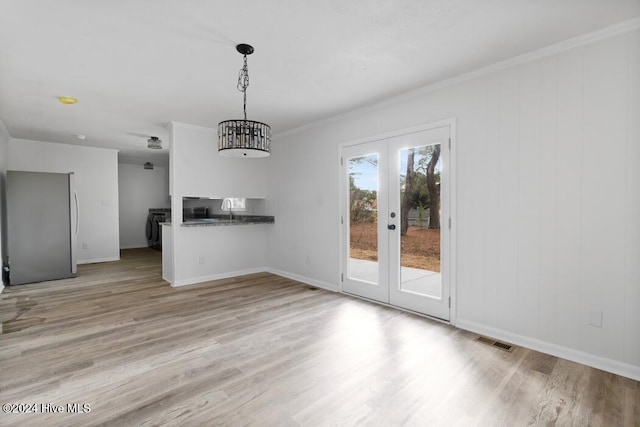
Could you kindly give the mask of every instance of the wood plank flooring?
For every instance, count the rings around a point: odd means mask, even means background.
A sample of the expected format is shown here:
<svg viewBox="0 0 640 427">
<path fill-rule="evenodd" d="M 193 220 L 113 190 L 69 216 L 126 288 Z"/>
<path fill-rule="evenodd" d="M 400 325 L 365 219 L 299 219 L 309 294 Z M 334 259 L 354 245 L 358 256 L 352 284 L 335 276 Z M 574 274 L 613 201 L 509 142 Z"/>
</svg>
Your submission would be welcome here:
<svg viewBox="0 0 640 427">
<path fill-rule="evenodd" d="M 487 426 L 558 425 L 593 426 L 640 426 L 640 383 L 632 380 L 519 347 L 509 353 L 476 341 L 477 335 L 404 312 L 302 284 L 266 273 L 173 289 L 161 279 L 160 253 L 146 249 L 123 251 L 120 262 L 79 266 L 78 278 L 6 288 L 0 296 L 2 331 L 0 338 L 0 403 L 43 404 L 38 411 L 62 405 L 65 413 L 0 414 L 1 426 L 177 425 L 282 426 L 366 425 L 377 426 Z M 89 404 L 88 413 L 68 413 L 67 404 Z"/>
</svg>

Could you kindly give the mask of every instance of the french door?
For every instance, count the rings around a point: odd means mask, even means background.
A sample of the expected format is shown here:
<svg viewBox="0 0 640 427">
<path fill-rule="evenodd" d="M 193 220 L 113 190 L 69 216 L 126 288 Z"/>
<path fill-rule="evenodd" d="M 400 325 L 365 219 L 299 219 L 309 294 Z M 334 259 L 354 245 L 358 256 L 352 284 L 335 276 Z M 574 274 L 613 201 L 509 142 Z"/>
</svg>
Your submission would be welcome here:
<svg viewBox="0 0 640 427">
<path fill-rule="evenodd" d="M 450 129 L 448 125 L 360 144 L 343 147 L 341 154 L 342 170 L 342 290 L 346 292 L 446 320 L 450 317 L 449 251 L 450 247 Z"/>
</svg>

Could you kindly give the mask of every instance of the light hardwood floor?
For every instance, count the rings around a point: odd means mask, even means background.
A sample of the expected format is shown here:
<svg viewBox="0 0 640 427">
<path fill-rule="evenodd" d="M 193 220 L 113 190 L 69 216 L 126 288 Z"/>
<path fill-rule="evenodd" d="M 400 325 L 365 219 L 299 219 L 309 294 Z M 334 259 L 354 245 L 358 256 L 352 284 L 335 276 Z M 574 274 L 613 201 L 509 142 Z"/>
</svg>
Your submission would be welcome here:
<svg viewBox="0 0 640 427">
<path fill-rule="evenodd" d="M 477 335 L 401 311 L 319 289 L 266 273 L 173 289 L 161 279 L 160 253 L 145 249 L 123 251 L 121 262 L 80 266 L 78 278 L 7 288 L 0 296 L 0 310 L 3 322 L 0 338 L 0 403 L 50 404 L 89 403 L 90 413 L 0 414 L 0 426 L 114 425 L 255 425 L 266 426 L 329 425 L 418 426 L 565 425 L 588 426 L 640 425 L 640 384 L 635 381 L 522 348 L 509 353 L 475 341 Z"/>
</svg>

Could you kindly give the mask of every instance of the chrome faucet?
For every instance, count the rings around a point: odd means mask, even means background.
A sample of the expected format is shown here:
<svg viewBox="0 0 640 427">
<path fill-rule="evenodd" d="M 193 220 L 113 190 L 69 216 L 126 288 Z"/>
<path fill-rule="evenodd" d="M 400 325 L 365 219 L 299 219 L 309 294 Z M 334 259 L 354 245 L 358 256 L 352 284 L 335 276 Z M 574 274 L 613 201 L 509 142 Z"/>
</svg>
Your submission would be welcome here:
<svg viewBox="0 0 640 427">
<path fill-rule="evenodd" d="M 232 208 L 232 200 L 229 198 L 224 198 L 221 206 L 221 210 L 225 211 L 225 205 L 228 205 L 229 213 L 229 219 L 231 223 L 233 221 Z"/>
</svg>

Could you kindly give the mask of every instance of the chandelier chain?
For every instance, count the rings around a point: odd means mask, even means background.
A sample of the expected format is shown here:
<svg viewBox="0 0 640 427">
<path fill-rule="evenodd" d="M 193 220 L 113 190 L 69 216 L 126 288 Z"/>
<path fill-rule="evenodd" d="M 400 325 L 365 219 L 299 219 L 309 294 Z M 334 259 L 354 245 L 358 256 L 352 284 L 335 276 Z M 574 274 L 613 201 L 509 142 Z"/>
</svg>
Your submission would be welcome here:
<svg viewBox="0 0 640 427">
<path fill-rule="evenodd" d="M 243 93 L 244 101 L 243 107 L 244 115 L 244 119 L 247 120 L 247 111 L 246 113 L 247 99 L 246 91 L 249 84 L 249 79 L 247 59 L 247 55 L 245 53 L 244 58 L 244 64 L 239 72 L 238 77 L 237 89 Z"/>
</svg>

